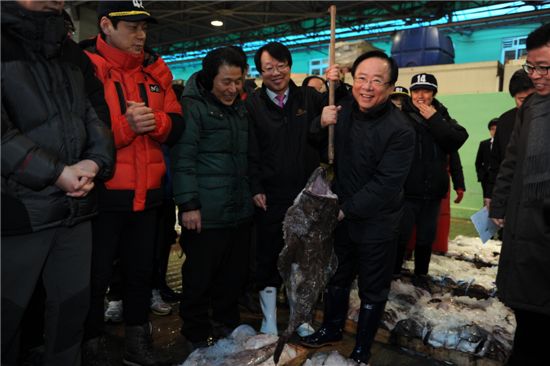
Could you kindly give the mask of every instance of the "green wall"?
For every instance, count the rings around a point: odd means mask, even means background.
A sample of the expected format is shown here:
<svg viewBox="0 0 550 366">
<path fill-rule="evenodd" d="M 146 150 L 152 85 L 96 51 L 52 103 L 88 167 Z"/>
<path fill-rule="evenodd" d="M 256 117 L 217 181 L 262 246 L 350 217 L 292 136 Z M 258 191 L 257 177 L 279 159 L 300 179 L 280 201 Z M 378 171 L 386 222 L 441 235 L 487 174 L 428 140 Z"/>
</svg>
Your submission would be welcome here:
<svg viewBox="0 0 550 366">
<path fill-rule="evenodd" d="M 500 116 L 502 113 L 515 106 L 513 99 L 508 93 L 489 93 L 485 94 L 443 95 L 438 95 L 437 99 L 447 107 L 452 118 L 456 119 L 458 123 L 467 129 L 469 138 L 459 151 L 463 167 L 466 187 L 466 192 L 463 201 L 459 204 L 452 203 L 456 195 L 452 190 L 451 197 L 451 215 L 454 217 L 469 218 L 473 213 L 482 207 L 482 192 L 480 183 L 477 180 L 475 169 L 475 160 L 480 141 L 490 137 L 487 127 L 488 122 L 493 118 Z"/>
</svg>

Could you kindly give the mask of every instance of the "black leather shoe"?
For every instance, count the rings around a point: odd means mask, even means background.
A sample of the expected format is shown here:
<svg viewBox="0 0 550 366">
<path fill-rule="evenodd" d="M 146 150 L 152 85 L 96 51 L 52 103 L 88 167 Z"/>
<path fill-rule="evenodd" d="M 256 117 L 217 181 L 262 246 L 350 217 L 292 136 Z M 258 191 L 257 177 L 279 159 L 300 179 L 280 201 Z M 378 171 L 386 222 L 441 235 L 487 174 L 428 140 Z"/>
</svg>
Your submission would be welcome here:
<svg viewBox="0 0 550 366">
<path fill-rule="evenodd" d="M 370 357 L 370 352 L 366 350 L 364 350 L 360 347 L 355 347 L 351 354 L 350 354 L 349 358 L 360 364 L 362 363 L 368 365 L 368 364 Z"/>
<path fill-rule="evenodd" d="M 342 330 L 332 330 L 326 327 L 322 327 L 318 330 L 309 336 L 301 338 L 300 342 L 303 346 L 311 348 L 319 348 L 328 345 L 332 345 L 342 340 Z"/>
</svg>

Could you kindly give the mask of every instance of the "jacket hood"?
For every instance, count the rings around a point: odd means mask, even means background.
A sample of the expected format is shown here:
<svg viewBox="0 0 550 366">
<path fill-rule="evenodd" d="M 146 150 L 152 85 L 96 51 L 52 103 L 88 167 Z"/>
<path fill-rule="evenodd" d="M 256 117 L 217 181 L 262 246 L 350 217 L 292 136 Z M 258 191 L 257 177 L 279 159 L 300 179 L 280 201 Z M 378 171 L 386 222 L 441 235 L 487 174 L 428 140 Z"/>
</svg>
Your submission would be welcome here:
<svg viewBox="0 0 550 366">
<path fill-rule="evenodd" d="M 182 97 L 189 97 L 193 98 L 198 99 L 202 98 L 202 93 L 205 89 L 200 85 L 199 84 L 197 79 L 198 77 L 199 72 L 194 72 L 186 82 Z"/>
<path fill-rule="evenodd" d="M 65 23 L 64 15 L 51 12 L 42 12 L 30 11 L 22 7 L 16 2 L 2 2 L 1 7 L 1 16 L 2 32 L 7 32 L 16 38 L 29 45 L 34 51 L 39 52 L 48 58 L 55 57 L 59 54 L 63 44 L 69 35 Z"/>
</svg>

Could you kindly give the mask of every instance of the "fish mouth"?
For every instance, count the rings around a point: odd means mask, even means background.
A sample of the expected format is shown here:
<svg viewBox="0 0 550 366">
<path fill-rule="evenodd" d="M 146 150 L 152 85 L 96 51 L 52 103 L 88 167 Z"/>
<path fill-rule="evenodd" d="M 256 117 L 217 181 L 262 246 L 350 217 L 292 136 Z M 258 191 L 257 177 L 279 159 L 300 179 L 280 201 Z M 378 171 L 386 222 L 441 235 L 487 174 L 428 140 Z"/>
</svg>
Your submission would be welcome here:
<svg viewBox="0 0 550 366">
<path fill-rule="evenodd" d="M 312 179 L 310 181 L 305 190 L 307 192 L 315 196 L 329 198 L 333 199 L 337 199 L 337 195 L 332 192 L 330 188 L 330 182 L 328 178 L 328 173 L 326 168 L 321 167 L 316 169 L 316 176 Z"/>
</svg>

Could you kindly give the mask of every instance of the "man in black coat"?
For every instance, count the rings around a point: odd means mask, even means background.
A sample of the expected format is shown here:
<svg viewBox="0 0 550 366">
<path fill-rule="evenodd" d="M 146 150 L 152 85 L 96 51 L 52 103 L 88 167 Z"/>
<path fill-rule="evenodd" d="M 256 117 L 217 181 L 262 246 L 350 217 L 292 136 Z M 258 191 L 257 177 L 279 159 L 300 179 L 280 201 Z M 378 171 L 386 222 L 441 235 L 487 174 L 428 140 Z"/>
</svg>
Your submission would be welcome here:
<svg viewBox="0 0 550 366">
<path fill-rule="evenodd" d="M 509 141 L 515 124 L 517 111 L 521 106 L 524 100 L 535 91 L 532 81 L 524 70 L 520 69 L 513 74 L 510 80 L 509 87 L 509 93 L 514 99 L 516 106 L 502 114 L 498 119 L 498 128 L 494 136 L 493 147 L 491 151 L 490 171 L 487 181 L 487 189 L 488 195 L 484 195 L 484 206 L 490 206 L 491 195 L 493 188 L 499 169 L 501 163 L 504 158 Z"/>
<path fill-rule="evenodd" d="M 416 224 L 415 266 L 414 273 L 420 281 L 428 272 L 432 249 L 432 244 L 435 238 L 438 218 L 441 201 L 447 194 L 449 187 L 449 176 L 447 170 L 448 156 L 458 151 L 468 137 L 467 131 L 451 118 L 447 110 L 435 97 L 438 85 L 435 76 L 431 74 L 422 73 L 413 76 L 410 87 L 411 93 L 411 100 L 404 104 L 402 109 L 415 129 L 416 135 L 413 163 L 405 184 L 405 207 L 403 217 L 401 221 L 397 256 L 394 273 L 399 274 L 401 270 L 405 249 L 413 228 Z"/>
<path fill-rule="evenodd" d="M 529 365 L 540 366 L 548 364 L 547 337 L 536 336 L 550 327 L 550 166 L 550 125 L 549 121 L 550 107 L 550 23 L 542 26 L 530 33 L 526 40 L 527 58 L 523 68 L 533 82 L 536 92 L 526 99 L 517 113 L 517 120 L 494 187 L 489 215 L 497 225 L 504 227 L 504 236 L 496 281 L 499 299 L 514 310 L 517 324 L 512 353 L 506 365 Z"/>
<path fill-rule="evenodd" d="M 305 185 L 311 173 L 319 166 L 321 143 L 319 136 L 309 132 L 312 120 L 320 115 L 322 109 L 327 103 L 327 95 L 319 93 L 312 87 L 299 87 L 290 79 L 292 62 L 291 54 L 287 47 L 280 43 L 274 42 L 265 45 L 256 52 L 254 60 L 257 70 L 262 74 L 263 86 L 247 97 L 246 106 L 251 118 L 250 135 L 251 139 L 249 147 L 251 187 L 254 203 L 256 207 L 255 217 L 257 238 L 256 259 L 257 263 L 256 278 L 257 285 L 260 290 L 260 303 L 264 317 L 260 332 L 277 334 L 276 319 L 276 292 L 282 282 L 277 269 L 278 256 L 284 245 L 282 229 L 282 222 L 286 212 Z M 327 69 L 327 79 L 338 81 L 339 71 L 337 66 Z M 305 325 L 297 330 L 303 334 L 312 331 L 311 326 Z"/>
<path fill-rule="evenodd" d="M 16 363 L 18 347 L 17 338 L 23 314 L 38 280 L 41 275 L 47 296 L 46 309 L 44 365 L 80 365 L 80 343 L 88 307 L 91 252 L 91 218 L 97 214 L 97 200 L 93 189 L 95 179 L 107 179 L 112 172 L 114 161 L 113 139 L 108 128 L 98 117 L 88 98 L 89 89 L 84 80 L 78 58 L 83 56 L 67 38 L 67 32 L 62 14 L 63 1 L 21 1 L 2 4 L 2 296 L 2 364 L 11 365 Z M 73 55 L 74 59 L 68 60 L 67 55 Z"/>
<path fill-rule="evenodd" d="M 485 198 L 490 198 L 492 192 L 489 189 L 489 178 L 491 167 L 491 156 L 492 150 L 494 146 L 494 137 L 497 130 L 497 126 L 498 118 L 493 118 L 488 124 L 488 128 L 491 138 L 484 140 L 480 142 L 475 162 L 476 171 L 478 182 L 481 183 L 484 201 L 485 204 Z"/>
<path fill-rule="evenodd" d="M 357 275 L 361 305 L 357 327 L 356 344 L 350 358 L 368 364 L 372 344 L 383 314 L 390 287 L 396 248 L 397 230 L 403 207 L 403 186 L 412 161 L 414 145 L 414 132 L 405 117 L 389 99 L 398 76 L 398 68 L 394 60 L 381 51 L 370 51 L 358 57 L 351 70 L 354 80 L 351 96 L 343 99 L 338 107 L 330 106 L 324 108 L 320 121 L 322 128 L 335 123 L 335 178 L 332 189 L 338 196 L 340 206 L 339 223 L 336 229 L 334 247 L 338 260 L 338 268 L 327 286 L 324 297 L 325 305 L 323 324 L 317 332 L 302 340 L 302 344 L 311 347 L 318 347 L 340 341 L 347 314 L 350 286 Z"/>
</svg>

